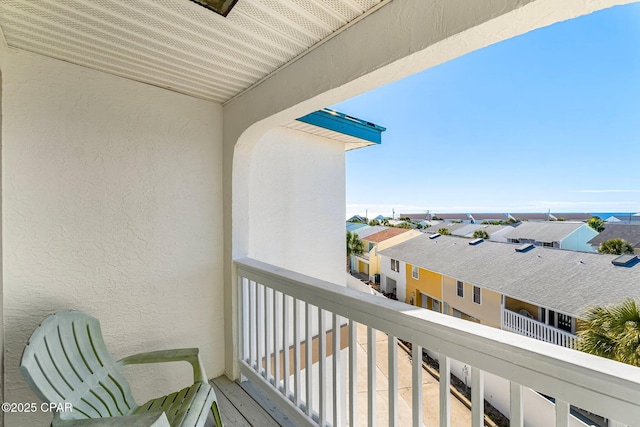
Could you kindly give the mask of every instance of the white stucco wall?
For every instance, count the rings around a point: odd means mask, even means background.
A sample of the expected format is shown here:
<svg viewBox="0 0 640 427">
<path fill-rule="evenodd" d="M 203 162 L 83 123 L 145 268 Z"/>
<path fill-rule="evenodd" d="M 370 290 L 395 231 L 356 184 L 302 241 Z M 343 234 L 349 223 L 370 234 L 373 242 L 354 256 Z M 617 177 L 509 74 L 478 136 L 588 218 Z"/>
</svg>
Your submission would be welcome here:
<svg viewBox="0 0 640 427">
<path fill-rule="evenodd" d="M 343 143 L 286 128 L 278 127 L 265 134 L 255 146 L 250 159 L 250 173 L 248 183 L 249 202 L 248 221 L 249 242 L 248 255 L 255 259 L 345 286 L 346 255 L 344 221 L 345 189 L 345 155 Z"/>
<path fill-rule="evenodd" d="M 2 201 L 4 260 L 5 401 L 37 402 L 18 371 L 20 355 L 33 329 L 50 313 L 69 308 L 84 310 L 100 320 L 107 345 L 116 359 L 141 351 L 181 347 L 200 347 L 209 377 L 220 375 L 224 367 L 222 183 L 222 109 L 219 105 L 23 52 L 3 51 Z M 188 364 L 168 364 L 125 369 L 138 403 L 160 394 L 174 391 L 193 380 Z M 6 416 L 6 426 L 45 425 L 47 415 Z"/>
</svg>

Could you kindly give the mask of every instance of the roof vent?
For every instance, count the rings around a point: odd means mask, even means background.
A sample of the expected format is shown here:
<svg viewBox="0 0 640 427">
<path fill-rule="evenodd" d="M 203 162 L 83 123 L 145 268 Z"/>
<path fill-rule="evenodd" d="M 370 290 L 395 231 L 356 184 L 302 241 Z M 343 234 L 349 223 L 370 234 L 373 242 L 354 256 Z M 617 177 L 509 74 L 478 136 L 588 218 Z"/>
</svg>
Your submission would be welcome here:
<svg viewBox="0 0 640 427">
<path fill-rule="evenodd" d="M 478 238 L 468 242 L 469 245 L 473 246 L 477 245 L 485 240 L 481 238 Z"/>
<path fill-rule="evenodd" d="M 638 257 L 635 255 L 626 254 L 628 255 L 622 255 L 616 258 L 611 261 L 614 266 L 618 266 L 629 267 L 633 265 L 638 261 Z"/>
<path fill-rule="evenodd" d="M 520 252 L 523 253 L 528 251 L 534 248 L 534 245 L 530 243 L 526 243 L 516 248 L 515 249 L 516 252 Z"/>
<path fill-rule="evenodd" d="M 441 236 L 441 234 L 440 233 L 436 233 L 434 234 L 430 236 L 429 235 L 429 239 L 435 239 Z"/>
</svg>

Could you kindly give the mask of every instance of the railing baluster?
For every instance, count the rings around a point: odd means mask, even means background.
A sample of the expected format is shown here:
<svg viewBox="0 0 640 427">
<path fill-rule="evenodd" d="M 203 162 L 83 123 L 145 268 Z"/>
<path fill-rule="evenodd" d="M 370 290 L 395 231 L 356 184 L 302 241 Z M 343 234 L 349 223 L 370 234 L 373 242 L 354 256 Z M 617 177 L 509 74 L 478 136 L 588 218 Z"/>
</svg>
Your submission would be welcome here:
<svg viewBox="0 0 640 427">
<path fill-rule="evenodd" d="M 472 403 L 472 427 L 484 427 L 484 372 L 477 368 L 472 366 L 471 369 L 471 377 L 472 385 L 471 383 Z"/>
<path fill-rule="evenodd" d="M 423 376 L 422 359 L 422 347 L 412 342 L 412 407 L 413 427 L 422 427 L 423 417 L 422 407 L 423 403 L 422 374 Z"/>
<path fill-rule="evenodd" d="M 281 359 L 280 355 L 282 342 L 281 336 L 282 328 L 280 327 L 279 316 L 281 309 L 281 299 L 282 293 L 274 290 L 273 297 L 274 305 L 273 309 L 274 351 L 274 385 L 278 391 L 280 387 L 281 371 Z"/>
<path fill-rule="evenodd" d="M 294 402 L 296 407 L 300 408 L 300 396 L 301 392 L 300 381 L 300 372 L 301 368 L 300 359 L 300 329 L 301 319 L 299 309 L 300 300 L 293 298 L 293 315 L 294 321 L 293 325 L 294 341 Z"/>
<path fill-rule="evenodd" d="M 555 403 L 556 409 L 555 413 L 556 415 L 556 427 L 569 427 L 569 418 L 570 408 L 568 403 L 562 400 L 556 399 Z"/>
<path fill-rule="evenodd" d="M 367 348 L 368 364 L 367 368 L 368 376 L 368 426 L 375 427 L 376 423 L 376 345 L 375 340 L 376 332 L 374 328 L 367 326 Z"/>
<path fill-rule="evenodd" d="M 510 427 L 524 427 L 523 399 L 522 398 L 522 387 L 519 383 L 510 382 Z"/>
<path fill-rule="evenodd" d="M 249 294 L 250 304 L 249 308 L 250 318 L 249 320 L 250 322 L 249 332 L 250 336 L 250 342 L 252 342 L 250 353 L 250 366 L 258 372 L 259 372 L 259 368 L 257 360 L 257 351 L 258 345 L 253 345 L 258 343 L 257 330 L 257 306 L 256 297 L 257 291 L 255 282 L 251 281 L 249 284 L 249 288 L 250 296 Z"/>
<path fill-rule="evenodd" d="M 398 388 L 397 365 L 398 356 L 397 358 L 398 347 L 397 338 L 394 336 L 388 335 L 388 393 L 389 421 L 388 425 L 390 426 L 397 427 L 398 421 Z"/>
<path fill-rule="evenodd" d="M 309 417 L 311 415 L 312 399 L 312 351 L 313 353 L 312 344 L 312 309 L 309 303 L 306 303 L 305 309 L 306 315 L 305 332 L 305 349 L 306 363 L 305 367 L 306 381 L 305 385 L 306 387 L 306 413 Z"/>
<path fill-rule="evenodd" d="M 358 420 L 357 413 L 357 333 L 356 322 L 350 319 L 348 325 L 349 339 L 349 415 L 349 426 L 356 426 Z"/>
<path fill-rule="evenodd" d="M 343 389 L 340 373 L 341 367 L 341 349 L 340 340 L 341 336 L 340 325 L 340 317 L 333 313 L 333 317 L 332 321 L 333 325 L 332 344 L 333 378 L 332 376 L 333 384 L 333 400 L 332 404 L 333 412 L 333 426 L 337 426 L 341 425 L 340 421 L 342 412 L 342 399 L 340 399 L 340 393 Z"/>
<path fill-rule="evenodd" d="M 439 358 L 439 373 L 440 377 L 439 382 L 439 392 L 440 414 L 440 427 L 450 427 L 450 398 L 449 394 L 450 386 L 450 358 L 440 353 Z"/>
<path fill-rule="evenodd" d="M 263 355 L 263 345 L 268 336 L 268 332 L 265 330 L 264 315 L 265 286 L 256 283 L 256 341 L 257 373 L 264 376 L 265 374 L 264 368 L 262 365 Z M 266 352 L 266 347 L 264 347 L 264 351 Z"/>
<path fill-rule="evenodd" d="M 288 399 L 290 396 L 290 377 L 291 373 L 290 368 L 290 340 L 289 327 L 290 323 L 289 308 L 290 307 L 289 303 L 290 297 L 283 294 L 283 309 L 282 313 L 283 325 L 283 390 L 284 394 Z"/>
<path fill-rule="evenodd" d="M 271 366 L 272 355 L 273 333 L 272 323 L 273 319 L 272 313 L 273 305 L 273 295 L 275 291 L 269 288 L 265 290 L 264 299 L 264 305 L 265 309 L 264 314 L 265 335 L 265 374 L 267 382 L 271 382 L 271 375 L 272 371 Z M 273 383 L 275 386 L 275 378 Z"/>
<path fill-rule="evenodd" d="M 238 287 L 238 334 L 239 332 L 238 343 L 239 348 L 238 351 L 239 359 L 246 361 L 247 357 L 246 351 L 248 350 L 249 346 L 247 340 L 248 336 L 247 329 L 247 309 L 251 310 L 245 300 L 246 296 L 246 279 L 238 275 L 237 279 Z"/>
<path fill-rule="evenodd" d="M 326 378 L 327 374 L 326 369 L 326 327 L 325 314 L 324 310 L 318 308 L 318 322 L 319 328 L 318 332 L 319 366 L 319 379 L 318 383 L 319 389 L 319 426 L 324 427 L 326 422 L 326 414 L 327 410 L 326 405 L 326 396 L 327 392 L 326 387 Z"/>
</svg>

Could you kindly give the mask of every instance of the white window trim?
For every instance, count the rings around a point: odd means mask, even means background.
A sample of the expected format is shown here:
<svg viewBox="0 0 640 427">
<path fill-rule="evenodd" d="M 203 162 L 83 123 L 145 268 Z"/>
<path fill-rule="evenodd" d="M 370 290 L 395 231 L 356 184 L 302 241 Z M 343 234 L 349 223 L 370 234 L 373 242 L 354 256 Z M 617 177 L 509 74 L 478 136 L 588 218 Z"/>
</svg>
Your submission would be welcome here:
<svg viewBox="0 0 640 427">
<path fill-rule="evenodd" d="M 419 268 L 416 266 L 412 266 L 412 278 L 418 280 L 419 280 Z"/>
<path fill-rule="evenodd" d="M 456 295 L 459 297 L 464 298 L 464 283 L 461 281 L 456 281 Z M 459 288 L 460 290 L 459 285 L 462 284 L 462 291 L 460 295 Z"/>
</svg>

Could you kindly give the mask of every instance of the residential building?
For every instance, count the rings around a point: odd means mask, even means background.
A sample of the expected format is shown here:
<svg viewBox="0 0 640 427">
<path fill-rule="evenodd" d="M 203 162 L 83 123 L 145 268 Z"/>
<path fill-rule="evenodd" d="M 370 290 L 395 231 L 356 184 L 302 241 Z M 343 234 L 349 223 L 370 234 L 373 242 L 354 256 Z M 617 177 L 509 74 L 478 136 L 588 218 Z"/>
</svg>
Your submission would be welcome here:
<svg viewBox="0 0 640 427">
<path fill-rule="evenodd" d="M 551 217 L 550 213 L 510 213 L 509 218 L 515 221 L 522 222 L 531 222 L 550 221 L 556 218 Z"/>
<path fill-rule="evenodd" d="M 477 224 L 485 222 L 492 222 L 507 221 L 510 219 L 509 214 L 505 213 L 472 213 L 468 215 L 470 215 L 472 219 L 472 222 Z"/>
<path fill-rule="evenodd" d="M 364 230 L 370 228 L 370 226 L 364 223 L 350 222 L 346 221 L 346 231 L 354 232 L 358 230 Z"/>
<path fill-rule="evenodd" d="M 587 242 L 592 246 L 592 248 L 596 251 L 603 242 L 613 239 L 622 239 L 630 243 L 634 248 L 636 254 L 640 254 L 640 224 L 607 223 L 604 230 Z"/>
<path fill-rule="evenodd" d="M 606 222 L 609 223 L 613 223 L 636 224 L 640 224 L 640 212 L 635 214 L 624 215 L 612 216 L 608 218 L 607 218 Z"/>
<path fill-rule="evenodd" d="M 577 221 L 586 222 L 594 216 L 588 213 L 557 213 L 553 212 L 555 213 L 551 213 L 551 218 L 560 221 Z"/>
<path fill-rule="evenodd" d="M 585 223 L 580 222 L 558 221 L 549 221 L 547 222 L 524 222 L 504 235 L 508 242 L 520 244 L 527 243 L 532 243 L 537 246 L 541 246 L 569 250 L 587 252 L 594 252 L 593 248 L 588 242 L 599 233 Z"/>
<path fill-rule="evenodd" d="M 389 397 L 376 406 L 375 369 L 347 369 L 343 359 L 322 357 L 328 340 L 347 337 L 317 312 L 338 317 L 351 332 L 356 322 L 387 336 L 389 344 L 402 337 L 418 349 L 438 346 L 443 393 L 435 393 L 440 404 L 441 425 L 450 425 L 448 383 L 451 359 L 469 364 L 475 382 L 482 382 L 483 372 L 494 372 L 512 384 L 515 397 L 525 388 L 533 388 L 556 398 L 558 423 L 568 424 L 570 403 L 632 426 L 640 417 L 640 379 L 637 369 L 533 340 L 423 310 L 406 311 L 406 305 L 346 289 L 344 269 L 345 150 L 353 143 L 326 137 L 298 123 L 299 118 L 379 86 L 527 32 L 623 3 L 616 0 L 559 2 L 544 0 L 462 2 L 423 0 L 383 1 L 240 1 L 225 19 L 187 0 L 88 1 L 0 1 L 0 57 L 2 121 L 2 292 L 0 390 L 2 402 L 38 402 L 18 370 L 20 355 L 32 330 L 52 312 L 74 307 L 98 317 L 108 346 L 116 358 L 141 351 L 198 346 L 208 375 L 247 379 L 296 425 L 363 424 L 349 389 L 357 371 L 368 377 L 365 392 L 368 424 L 394 418 L 398 388 L 391 383 Z M 177 390 L 184 381 L 181 363 L 127 370 L 127 376 L 140 402 L 162 390 Z M 50 413 L 7 413 L 0 423 L 8 427 L 50 424 Z M 473 387 L 474 426 L 480 426 L 484 401 L 482 387 Z M 420 423 L 422 388 L 417 387 L 411 410 Z M 511 418 L 522 424 L 524 408 L 515 398 Z M 315 349 L 300 363 L 300 343 Z M 415 357 L 413 383 L 419 385 L 420 357 Z M 274 374 L 283 366 L 295 379 Z M 269 324 L 295 327 L 294 334 Z M 280 304 L 280 295 L 299 305 Z M 263 364 L 265 357 L 278 361 L 283 363 Z M 283 307 L 280 317 L 269 308 Z M 284 339 L 268 342 L 282 331 Z"/>
<path fill-rule="evenodd" d="M 509 330 L 565 346 L 574 346 L 577 319 L 581 318 L 589 306 L 618 303 L 625 298 L 640 298 L 640 289 L 636 286 L 640 278 L 640 266 L 637 257 L 624 260 L 621 265 L 617 256 L 552 249 L 526 244 L 518 247 L 508 244 L 446 236 L 438 237 L 423 235 L 380 252 L 382 265 L 397 263 L 405 267 L 405 278 L 395 277 L 398 298 L 408 303 L 490 326 Z M 611 286 L 603 287 L 608 282 Z"/>
<path fill-rule="evenodd" d="M 515 228 L 510 225 L 501 225 L 481 224 L 475 223 L 477 224 L 470 224 L 463 227 L 457 227 L 451 231 L 451 235 L 470 238 L 473 237 L 474 232 L 478 230 L 485 231 L 489 236 L 488 240 L 498 242 L 507 242 L 505 235 Z"/>
<path fill-rule="evenodd" d="M 473 219 L 471 218 L 470 214 L 464 213 L 437 213 L 432 215 L 432 219 L 437 219 L 442 220 L 446 222 L 472 223 Z"/>
<path fill-rule="evenodd" d="M 356 271 L 368 275 L 369 281 L 373 282 L 380 283 L 380 258 L 377 252 L 417 236 L 422 234 L 415 230 L 401 228 L 385 227 L 385 229 L 376 233 L 366 235 L 361 238 L 365 247 L 364 253 L 360 255 L 355 255 L 355 259 L 357 260 Z"/>
</svg>

